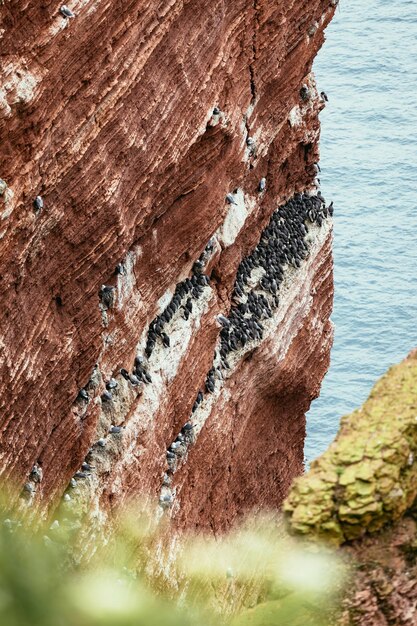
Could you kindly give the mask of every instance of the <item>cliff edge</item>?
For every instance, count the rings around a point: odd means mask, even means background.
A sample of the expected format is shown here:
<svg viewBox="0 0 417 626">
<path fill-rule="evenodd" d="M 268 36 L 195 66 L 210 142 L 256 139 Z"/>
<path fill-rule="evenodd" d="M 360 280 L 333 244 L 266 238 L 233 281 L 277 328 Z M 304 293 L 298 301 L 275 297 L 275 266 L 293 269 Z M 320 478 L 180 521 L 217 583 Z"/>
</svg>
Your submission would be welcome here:
<svg viewBox="0 0 417 626">
<path fill-rule="evenodd" d="M 400 364 L 392 367 L 377 383 L 362 407 L 342 419 L 339 433 L 327 451 L 313 463 L 308 474 L 296 480 L 284 507 L 290 530 L 309 539 L 320 539 L 342 547 L 341 552 L 347 556 L 353 571 L 352 588 L 345 602 L 344 625 L 368 626 L 410 626 L 417 621 L 417 591 L 416 512 L 415 505 L 417 493 L 417 349 Z"/>
</svg>

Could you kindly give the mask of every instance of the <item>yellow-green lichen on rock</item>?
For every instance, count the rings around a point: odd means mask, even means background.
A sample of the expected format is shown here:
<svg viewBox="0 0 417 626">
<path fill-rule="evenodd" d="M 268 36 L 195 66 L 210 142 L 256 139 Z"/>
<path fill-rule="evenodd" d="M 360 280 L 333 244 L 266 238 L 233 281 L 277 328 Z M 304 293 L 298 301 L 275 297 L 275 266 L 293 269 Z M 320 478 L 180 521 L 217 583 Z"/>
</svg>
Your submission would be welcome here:
<svg viewBox="0 0 417 626">
<path fill-rule="evenodd" d="M 311 464 L 311 471 L 295 481 L 284 508 L 291 531 L 298 534 L 308 535 L 329 541 L 337 545 L 360 536 L 368 532 L 375 532 L 387 524 L 400 518 L 416 499 L 417 491 L 417 349 L 400 364 L 392 367 L 375 385 L 368 399 L 360 409 L 342 419 L 338 435 L 327 451 Z"/>
</svg>

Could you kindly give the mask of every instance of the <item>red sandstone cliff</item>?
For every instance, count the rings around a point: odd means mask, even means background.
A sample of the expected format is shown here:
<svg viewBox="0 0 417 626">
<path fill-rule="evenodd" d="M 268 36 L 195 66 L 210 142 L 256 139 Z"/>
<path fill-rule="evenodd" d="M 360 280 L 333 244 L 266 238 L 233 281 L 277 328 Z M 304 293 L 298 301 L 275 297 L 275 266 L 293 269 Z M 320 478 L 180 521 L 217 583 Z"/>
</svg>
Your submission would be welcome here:
<svg viewBox="0 0 417 626">
<path fill-rule="evenodd" d="M 308 251 L 299 268 L 285 267 L 279 306 L 264 324 L 263 338 L 234 350 L 229 369 L 218 376 L 193 417 L 192 441 L 173 462 L 175 473 L 162 480 L 167 467 L 166 450 L 190 416 L 198 391 L 203 389 L 219 338 L 218 313 L 228 316 L 239 263 L 255 248 L 274 210 L 298 192 L 313 189 L 319 137 L 318 114 L 323 104 L 317 93 L 311 67 L 334 9 L 330 0 L 187 0 L 122 0 L 75 0 L 69 4 L 76 18 L 66 19 L 59 13 L 60 3 L 5 0 L 0 7 L 0 177 L 7 185 L 0 188 L 0 331 L 0 448 L 2 477 L 27 486 L 25 503 L 47 502 L 62 494 L 85 458 L 95 468 L 76 480 L 70 498 L 80 498 L 96 516 L 132 494 L 173 495 L 164 510 L 183 525 L 225 528 L 241 510 L 260 505 L 279 505 L 287 493 L 291 479 L 302 470 L 305 414 L 328 366 L 331 341 L 332 272 L 330 219 L 309 228 Z M 144 355 L 150 322 L 168 306 L 177 285 L 192 275 L 192 267 L 210 242 L 203 274 L 211 280 L 202 286 L 187 320 L 178 309 L 166 327 L 171 346 L 164 348 L 159 337 L 151 356 L 143 362 L 152 383 L 133 385 L 119 374 L 121 367 L 131 373 L 135 355 Z M 100 397 L 111 377 L 119 383 L 110 401 Z M 107 300 L 98 296 L 102 285 L 116 287 Z M 32 201 L 39 195 L 44 207 L 35 212 Z M 111 425 L 122 425 L 120 434 L 108 434 Z M 82 387 L 88 395 L 88 402 L 76 397 Z M 267 189 L 259 193 L 259 181 L 265 176 Z M 233 190 L 236 204 L 224 201 Z M 42 470 L 30 476 L 34 463 Z"/>
</svg>

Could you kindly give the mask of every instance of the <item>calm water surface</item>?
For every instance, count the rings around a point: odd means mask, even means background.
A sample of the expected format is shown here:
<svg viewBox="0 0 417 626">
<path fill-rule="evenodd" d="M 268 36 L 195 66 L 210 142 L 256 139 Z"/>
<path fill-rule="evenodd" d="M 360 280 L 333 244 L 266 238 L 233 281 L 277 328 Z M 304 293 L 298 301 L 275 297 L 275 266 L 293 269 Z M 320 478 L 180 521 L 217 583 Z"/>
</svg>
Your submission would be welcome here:
<svg viewBox="0 0 417 626">
<path fill-rule="evenodd" d="M 335 326 L 335 337 L 330 369 L 323 383 L 321 395 L 308 414 L 308 435 L 306 446 L 307 463 L 325 450 L 337 432 L 340 417 L 356 408 L 366 399 L 373 384 L 388 367 L 402 359 L 417 343 L 417 0 L 341 0 L 335 18 L 327 30 L 327 41 L 318 57 L 314 67 L 319 89 L 327 92 L 330 101 L 322 113 L 321 160 L 321 184 L 324 197 L 334 200 L 335 210 L 335 297 L 333 319 Z"/>
</svg>

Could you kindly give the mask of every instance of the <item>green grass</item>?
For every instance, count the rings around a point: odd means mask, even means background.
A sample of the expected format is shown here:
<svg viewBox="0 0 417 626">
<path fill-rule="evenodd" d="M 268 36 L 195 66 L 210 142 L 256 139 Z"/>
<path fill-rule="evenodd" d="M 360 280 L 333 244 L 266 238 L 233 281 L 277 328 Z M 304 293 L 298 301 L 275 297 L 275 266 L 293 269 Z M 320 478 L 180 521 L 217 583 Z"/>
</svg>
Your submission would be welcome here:
<svg viewBox="0 0 417 626">
<path fill-rule="evenodd" d="M 329 616 L 343 582 L 344 568 L 331 553 L 299 545 L 289 538 L 282 538 L 282 527 L 273 519 L 252 520 L 223 538 L 216 540 L 204 536 L 182 538 L 181 547 L 172 548 L 166 532 L 152 522 L 138 522 L 139 516 L 130 511 L 118 526 L 119 530 L 106 545 L 96 545 L 90 559 L 78 558 L 83 549 L 78 540 L 74 542 L 61 526 L 56 530 L 36 529 L 0 521 L 0 624 L 7 626 L 148 626 L 265 626 L 273 624 L 287 626 L 326 626 L 333 623 Z"/>
</svg>

